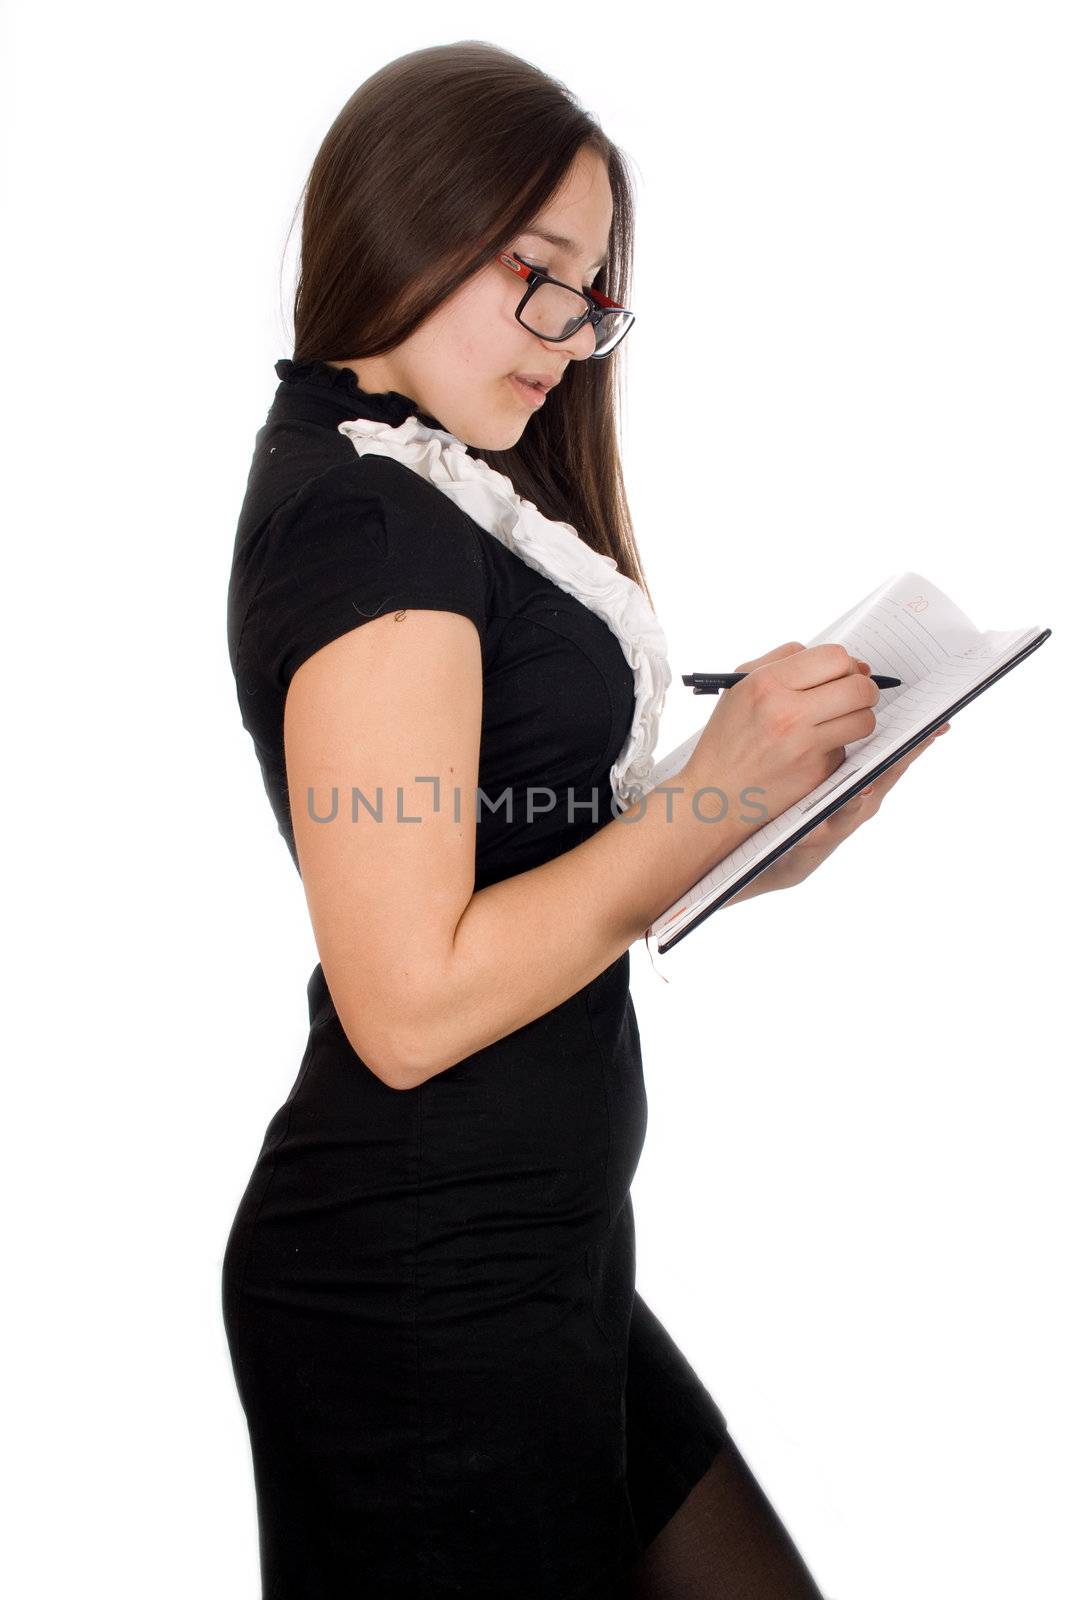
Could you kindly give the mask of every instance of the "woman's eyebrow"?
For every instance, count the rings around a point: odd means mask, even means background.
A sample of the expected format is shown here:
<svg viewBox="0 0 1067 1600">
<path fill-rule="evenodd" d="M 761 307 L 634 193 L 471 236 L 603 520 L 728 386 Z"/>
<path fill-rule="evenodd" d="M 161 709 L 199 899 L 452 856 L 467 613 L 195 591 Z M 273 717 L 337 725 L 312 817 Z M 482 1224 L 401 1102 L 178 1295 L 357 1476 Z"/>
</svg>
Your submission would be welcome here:
<svg viewBox="0 0 1067 1600">
<path fill-rule="evenodd" d="M 574 256 L 578 255 L 579 247 L 576 242 L 568 237 L 557 234 L 540 227 L 534 227 L 526 230 L 526 234 L 540 239 L 545 242 L 563 250 Z M 606 264 L 609 256 L 607 252 L 589 269 L 596 271 Z"/>
</svg>

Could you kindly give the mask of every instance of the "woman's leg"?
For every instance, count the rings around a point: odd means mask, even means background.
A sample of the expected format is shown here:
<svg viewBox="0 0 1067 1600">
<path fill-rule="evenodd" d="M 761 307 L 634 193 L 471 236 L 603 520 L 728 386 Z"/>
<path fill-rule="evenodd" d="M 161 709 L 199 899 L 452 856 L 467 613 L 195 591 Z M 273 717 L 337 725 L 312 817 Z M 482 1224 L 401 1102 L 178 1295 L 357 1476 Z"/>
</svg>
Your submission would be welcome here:
<svg viewBox="0 0 1067 1600">
<path fill-rule="evenodd" d="M 823 1600 L 821 1592 L 777 1514 L 729 1434 L 707 1470 L 672 1517 L 643 1552 L 633 1570 L 632 1600 Z"/>
</svg>

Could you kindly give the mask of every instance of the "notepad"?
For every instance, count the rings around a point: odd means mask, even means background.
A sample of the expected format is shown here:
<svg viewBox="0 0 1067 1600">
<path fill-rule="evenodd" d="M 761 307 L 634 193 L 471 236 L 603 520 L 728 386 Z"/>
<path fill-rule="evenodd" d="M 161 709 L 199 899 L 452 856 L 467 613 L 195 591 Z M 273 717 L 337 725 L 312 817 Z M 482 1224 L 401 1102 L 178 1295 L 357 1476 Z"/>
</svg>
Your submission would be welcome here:
<svg viewBox="0 0 1067 1600">
<path fill-rule="evenodd" d="M 1051 634 L 1049 627 L 980 632 L 946 595 L 918 573 L 895 574 L 810 641 L 807 648 L 836 642 L 870 665 L 871 671 L 901 678 L 900 686 L 882 690 L 875 710 L 877 725 L 871 734 L 844 747 L 844 759 L 828 779 L 775 818 L 763 824 L 659 916 L 646 931 L 656 939 L 659 953 L 666 953 L 800 839 L 880 775 L 949 718 L 1037 649 Z M 677 774 L 687 763 L 703 733 L 704 723 L 693 735 L 654 766 L 644 794 Z"/>
</svg>

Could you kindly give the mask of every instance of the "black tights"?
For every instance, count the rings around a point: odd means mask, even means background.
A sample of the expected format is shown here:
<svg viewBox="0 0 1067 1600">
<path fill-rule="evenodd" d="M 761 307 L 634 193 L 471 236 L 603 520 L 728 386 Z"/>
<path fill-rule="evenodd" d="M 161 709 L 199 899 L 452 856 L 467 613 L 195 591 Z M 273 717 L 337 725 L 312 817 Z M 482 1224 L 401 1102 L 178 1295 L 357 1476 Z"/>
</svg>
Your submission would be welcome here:
<svg viewBox="0 0 1067 1600">
<path fill-rule="evenodd" d="M 822 1594 L 787 1531 L 729 1435 L 706 1471 L 667 1524 L 644 1550 L 633 1570 L 628 1600 L 823 1600 Z"/>
</svg>

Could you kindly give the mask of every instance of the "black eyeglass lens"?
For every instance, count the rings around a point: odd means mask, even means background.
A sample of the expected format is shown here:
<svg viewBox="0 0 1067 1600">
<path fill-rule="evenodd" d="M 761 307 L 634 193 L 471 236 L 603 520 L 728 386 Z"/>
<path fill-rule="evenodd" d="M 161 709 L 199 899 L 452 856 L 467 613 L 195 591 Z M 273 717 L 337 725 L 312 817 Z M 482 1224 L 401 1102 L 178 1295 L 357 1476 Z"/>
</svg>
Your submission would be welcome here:
<svg viewBox="0 0 1067 1600">
<path fill-rule="evenodd" d="M 588 306 L 584 296 L 566 287 L 550 283 L 541 283 L 523 308 L 521 320 L 531 331 L 541 336 L 558 340 L 570 337 L 584 316 Z M 596 328 L 595 352 L 606 351 L 618 343 L 633 319 L 625 313 L 608 311 L 604 313 Z"/>
</svg>

